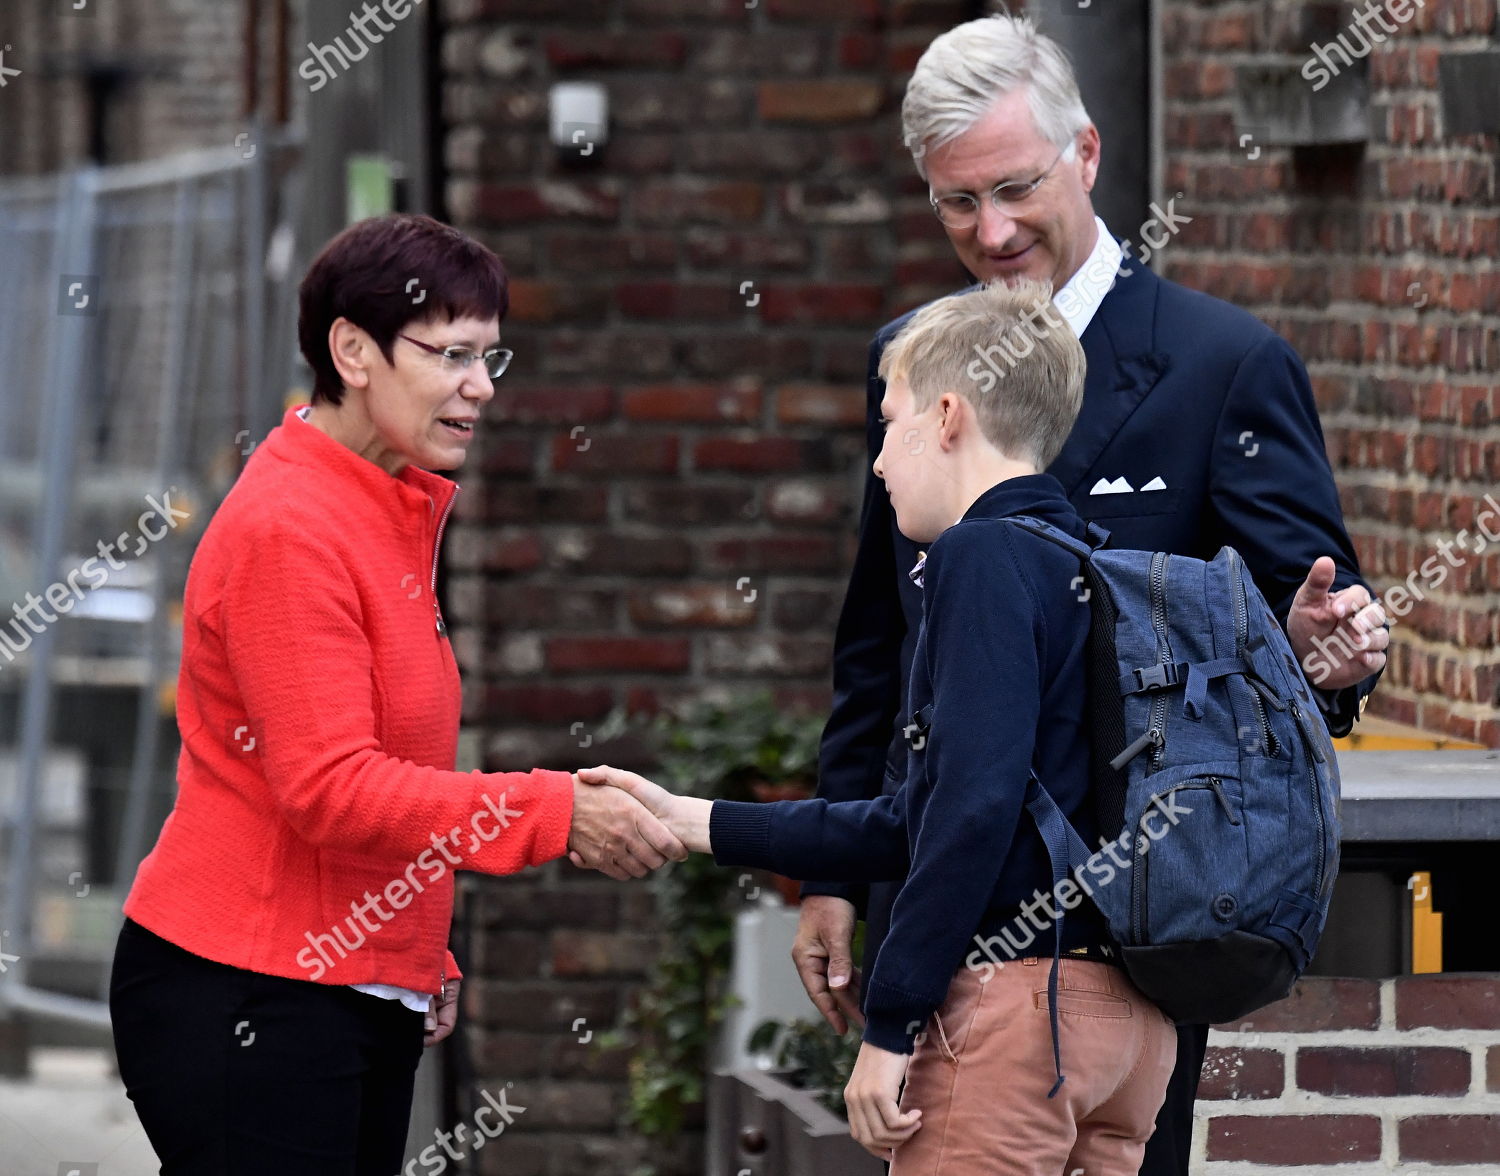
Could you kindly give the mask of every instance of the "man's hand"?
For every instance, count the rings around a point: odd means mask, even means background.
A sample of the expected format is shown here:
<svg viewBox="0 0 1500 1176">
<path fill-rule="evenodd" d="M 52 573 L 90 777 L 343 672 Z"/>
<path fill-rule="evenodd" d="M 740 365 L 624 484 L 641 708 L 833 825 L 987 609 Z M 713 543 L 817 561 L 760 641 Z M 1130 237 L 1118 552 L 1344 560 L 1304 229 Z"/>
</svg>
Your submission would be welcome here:
<svg viewBox="0 0 1500 1176">
<path fill-rule="evenodd" d="M 920 1127 L 921 1111 L 915 1108 L 904 1113 L 899 1108 L 900 1087 L 909 1061 L 909 1055 L 892 1053 L 865 1042 L 861 1046 L 856 1063 L 843 1093 L 852 1137 L 878 1159 L 889 1160 L 891 1151 L 906 1142 Z"/>
<path fill-rule="evenodd" d="M 1355 585 L 1330 594 L 1337 569 L 1331 556 L 1318 557 L 1294 598 L 1287 620 L 1287 634 L 1294 653 L 1313 686 L 1333 692 L 1356 684 L 1385 665 L 1389 636 L 1384 609 L 1362 585 Z"/>
<path fill-rule="evenodd" d="M 663 824 L 688 852 L 711 853 L 709 820 L 712 802 L 702 798 L 681 796 L 672 793 L 638 774 L 607 766 L 579 770 L 579 777 L 587 783 L 596 786 L 608 785 L 627 793 Z"/>
<path fill-rule="evenodd" d="M 617 880 L 641 877 L 663 865 L 667 859 L 680 861 L 686 858 L 687 850 L 679 839 L 637 800 L 619 788 L 603 788 L 584 783 L 575 773 L 573 818 L 568 840 L 569 855 L 574 864 L 596 869 Z"/>
<path fill-rule="evenodd" d="M 860 1008 L 860 974 L 851 961 L 856 915 L 854 904 L 835 896 L 813 895 L 803 897 L 800 908 L 799 923 L 791 954 L 802 983 L 810 998 L 834 1030 L 841 1035 L 847 1032 L 850 1023 L 863 1027 L 864 1021 Z"/>
</svg>

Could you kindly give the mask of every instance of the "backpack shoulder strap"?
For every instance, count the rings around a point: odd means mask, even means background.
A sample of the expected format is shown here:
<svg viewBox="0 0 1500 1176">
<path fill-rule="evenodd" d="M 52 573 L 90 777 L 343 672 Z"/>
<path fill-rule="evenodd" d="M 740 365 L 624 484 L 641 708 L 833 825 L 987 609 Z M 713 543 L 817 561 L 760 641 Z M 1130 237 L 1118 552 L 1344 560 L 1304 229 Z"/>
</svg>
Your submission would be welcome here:
<svg viewBox="0 0 1500 1176">
<path fill-rule="evenodd" d="M 1008 516 L 1007 520 L 1040 537 L 1066 549 L 1082 561 L 1086 562 L 1094 552 L 1105 546 L 1109 540 L 1109 532 L 1092 522 L 1087 523 L 1088 543 L 1084 542 L 1064 532 L 1055 526 L 1030 515 Z"/>
</svg>

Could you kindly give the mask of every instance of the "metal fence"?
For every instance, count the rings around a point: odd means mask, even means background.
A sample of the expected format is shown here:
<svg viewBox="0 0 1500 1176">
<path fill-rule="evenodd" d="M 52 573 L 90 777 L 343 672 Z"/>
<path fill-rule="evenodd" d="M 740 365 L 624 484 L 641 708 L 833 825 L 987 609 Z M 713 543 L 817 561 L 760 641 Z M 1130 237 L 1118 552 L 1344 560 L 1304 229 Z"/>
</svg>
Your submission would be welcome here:
<svg viewBox="0 0 1500 1176">
<path fill-rule="evenodd" d="M 255 134 L 252 147 L 189 154 L 149 163 L 0 182 L 0 821 L 0 1020 L 20 1011 L 106 1026 L 104 991 L 122 897 L 172 801 L 177 742 L 174 708 L 183 587 L 195 542 L 253 446 L 278 421 L 296 347 L 290 283 L 298 178 L 296 145 Z"/>
</svg>

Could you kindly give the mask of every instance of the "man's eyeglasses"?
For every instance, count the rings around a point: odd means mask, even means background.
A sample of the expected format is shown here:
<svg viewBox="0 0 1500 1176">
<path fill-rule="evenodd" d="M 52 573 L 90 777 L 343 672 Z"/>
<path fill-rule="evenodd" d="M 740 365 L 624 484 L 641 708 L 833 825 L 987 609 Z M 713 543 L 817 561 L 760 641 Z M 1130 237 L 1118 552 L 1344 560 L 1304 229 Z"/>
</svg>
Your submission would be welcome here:
<svg viewBox="0 0 1500 1176">
<path fill-rule="evenodd" d="M 512 350 L 501 348 L 492 348 L 480 354 L 467 347 L 456 345 L 443 348 L 438 348 L 404 334 L 398 336 L 430 353 L 441 357 L 445 370 L 465 369 L 476 359 L 482 360 L 489 379 L 497 379 L 505 372 L 513 356 Z"/>
<path fill-rule="evenodd" d="M 935 213 L 946 226 L 959 229 L 973 227 L 979 219 L 979 201 L 973 194 L 957 193 L 940 197 L 930 195 L 930 202 Z M 1016 204 L 1029 198 L 1065 157 L 1072 157 L 1077 140 L 1069 143 L 1036 179 L 1028 181 L 1004 181 L 990 190 L 989 199 L 998 210 L 1003 203 Z"/>
</svg>

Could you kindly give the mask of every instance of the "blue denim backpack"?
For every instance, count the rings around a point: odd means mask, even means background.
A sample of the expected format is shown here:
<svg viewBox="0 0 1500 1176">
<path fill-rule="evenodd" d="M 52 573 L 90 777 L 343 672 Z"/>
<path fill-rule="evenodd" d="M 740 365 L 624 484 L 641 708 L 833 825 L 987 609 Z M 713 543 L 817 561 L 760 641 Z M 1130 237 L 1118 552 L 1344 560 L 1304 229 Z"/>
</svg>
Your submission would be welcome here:
<svg viewBox="0 0 1500 1176">
<path fill-rule="evenodd" d="M 1108 534 L 1091 524 L 1089 545 L 1031 516 L 1009 520 L 1077 555 L 1091 618 L 1087 655 L 1092 792 L 1102 838 L 1112 855 L 1087 847 L 1033 773 L 1026 801 L 1047 845 L 1056 887 L 1072 885 L 1088 894 L 1104 915 L 1132 983 L 1174 1021 L 1185 1024 L 1229 1022 L 1286 995 L 1309 963 L 1323 929 L 1339 857 L 1338 774 L 1335 754 L 1314 697 L 1278 622 L 1234 549 L 1226 546 L 1210 561 L 1158 552 L 1104 549 Z"/>
</svg>

